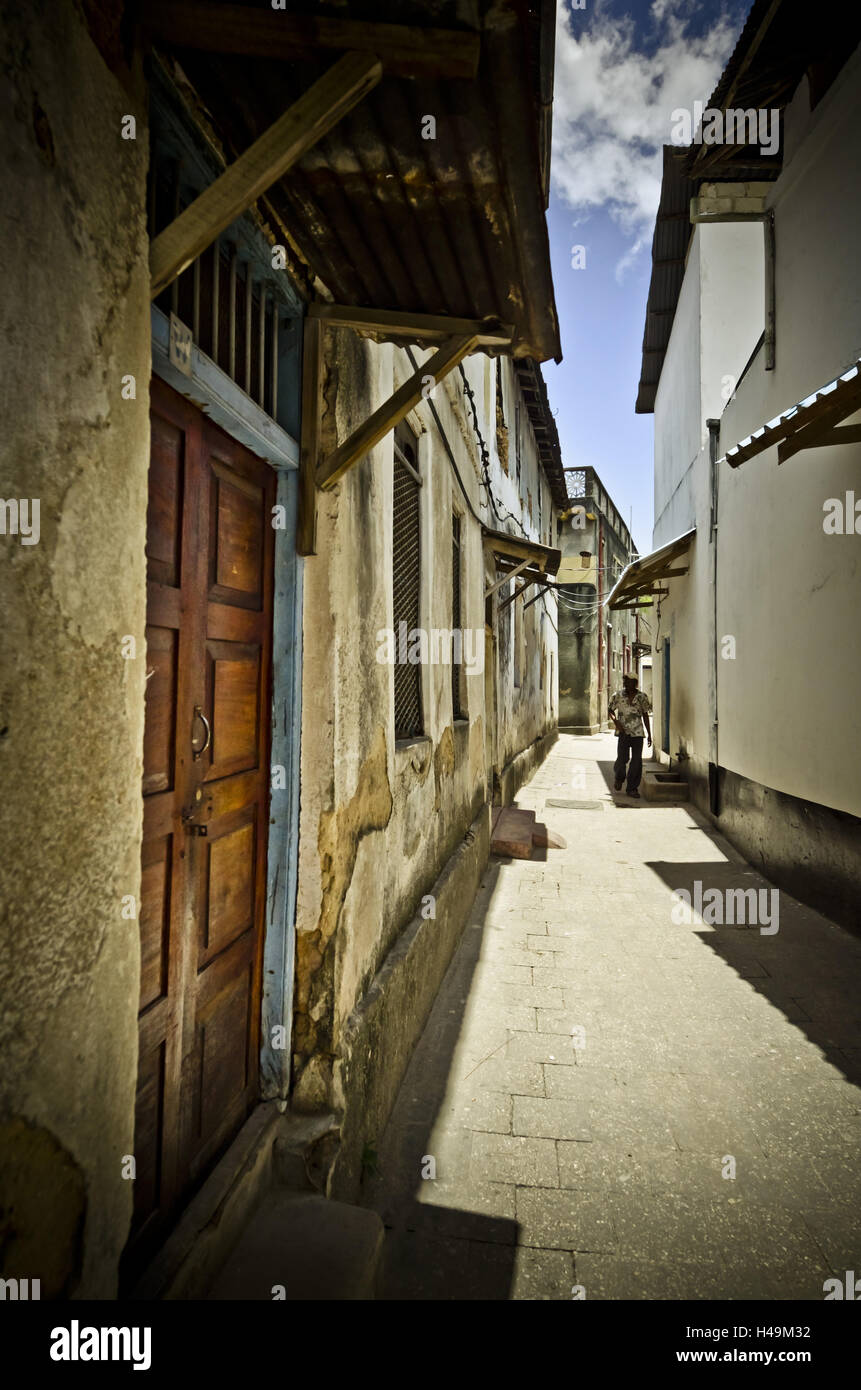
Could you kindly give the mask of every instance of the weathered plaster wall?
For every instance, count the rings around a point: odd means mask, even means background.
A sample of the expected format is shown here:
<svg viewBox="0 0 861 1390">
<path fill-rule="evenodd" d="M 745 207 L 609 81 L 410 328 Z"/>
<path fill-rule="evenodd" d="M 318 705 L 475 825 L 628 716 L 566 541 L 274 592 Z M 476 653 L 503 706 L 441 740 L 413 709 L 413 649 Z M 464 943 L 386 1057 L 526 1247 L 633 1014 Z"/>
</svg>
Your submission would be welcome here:
<svg viewBox="0 0 861 1390">
<path fill-rule="evenodd" d="M 0 681 L 0 895 L 3 942 L 0 957 L 0 1247 L 6 1276 L 42 1278 L 42 1295 L 111 1296 L 131 1211 L 131 1184 L 121 1178 L 122 1156 L 132 1152 L 140 953 L 137 922 L 122 917 L 122 898 L 139 892 L 143 710 L 149 346 L 148 253 L 144 215 L 147 150 L 145 103 L 139 77 L 109 70 L 73 5 L 34 1 L 24 6 L 5 5 L 0 20 L 5 76 L 0 143 L 4 197 L 0 243 L 0 386 L 3 424 L 0 496 L 40 500 L 41 539 L 27 547 L 15 536 L 0 536 L 0 598 L 4 627 Z M 137 140 L 120 139 L 125 114 L 137 117 Z M 121 377 L 136 376 L 136 399 L 122 399 Z M 137 658 L 124 660 L 121 643 L 128 634 L 136 639 Z"/>
<path fill-rule="evenodd" d="M 318 505 L 318 553 L 305 566 L 304 696 L 296 1012 L 294 1105 L 309 1108 L 346 1102 L 334 1071 L 342 1028 L 397 938 L 472 823 L 485 798 L 483 676 L 479 669 L 467 678 L 468 721 L 452 722 L 451 667 L 433 664 L 422 668 L 425 737 L 395 745 L 393 718 L 393 666 L 377 661 L 380 631 L 391 625 L 392 438 L 391 434 L 330 493 L 321 494 Z M 462 506 L 464 625 L 483 633 L 480 530 L 465 506 L 434 427 L 417 438 L 417 456 L 422 477 L 422 627 L 443 629 L 451 626 L 451 533 L 453 505 Z M 343 438 L 413 370 L 405 354 L 365 342 L 346 330 L 329 330 L 325 347 L 327 367 L 323 449 Z M 441 386 L 433 397 L 466 485 L 478 492 L 462 429 Z M 427 409 L 410 419 L 426 432 Z"/>
<path fill-rule="evenodd" d="M 305 564 L 302 772 L 293 1106 L 301 1111 L 331 1107 L 343 1117 L 342 1148 L 337 1167 L 338 1192 L 349 1192 L 358 1175 L 363 1147 L 377 1138 L 468 912 L 488 849 L 485 677 L 485 561 L 479 517 L 482 513 L 480 445 L 459 372 L 454 372 L 433 391 L 432 401 L 456 462 L 461 489 L 427 401 L 410 414 L 421 484 L 420 625 L 428 632 L 452 627 L 452 515 L 461 515 L 463 627 L 474 633 L 479 660 L 467 674 L 466 718 L 453 718 L 451 666 L 432 662 L 421 667 L 424 734 L 411 740 L 395 741 L 392 665 L 377 660 L 381 631 L 392 626 L 392 434 L 317 500 L 317 554 Z M 406 352 L 364 340 L 347 330 L 329 329 L 325 339 L 323 452 L 342 440 L 414 371 Z M 524 708 L 517 710 L 515 735 L 504 744 L 509 757 L 532 743 L 556 721 L 548 663 L 541 683 L 535 635 L 541 620 L 530 610 Z M 464 365 L 486 444 L 495 432 L 495 365 L 479 355 Z"/>
<path fill-rule="evenodd" d="M 525 596 L 496 616 L 496 644 L 497 774 L 501 773 L 518 754 L 556 727 L 558 714 L 557 643 L 558 616 L 555 596 L 549 593 L 525 608 L 538 591 L 530 588 Z M 556 517 L 545 478 L 541 475 L 535 438 L 511 362 L 500 358 L 495 365 L 501 377 L 507 435 L 508 459 L 498 457 L 499 441 L 494 440 L 491 455 L 491 474 L 498 514 L 483 496 L 485 521 L 489 526 L 546 544 L 556 544 Z M 544 502 L 539 523 L 537 499 L 540 476 Z M 513 591 L 510 583 L 499 591 L 497 604 Z M 518 429 L 520 440 L 520 479 L 517 475 L 516 458 Z M 487 568 L 486 579 L 493 581 L 493 569 Z M 519 622 L 523 625 L 519 636 L 520 658 L 517 654 Z M 520 620 L 514 611 L 521 608 Z"/>
</svg>

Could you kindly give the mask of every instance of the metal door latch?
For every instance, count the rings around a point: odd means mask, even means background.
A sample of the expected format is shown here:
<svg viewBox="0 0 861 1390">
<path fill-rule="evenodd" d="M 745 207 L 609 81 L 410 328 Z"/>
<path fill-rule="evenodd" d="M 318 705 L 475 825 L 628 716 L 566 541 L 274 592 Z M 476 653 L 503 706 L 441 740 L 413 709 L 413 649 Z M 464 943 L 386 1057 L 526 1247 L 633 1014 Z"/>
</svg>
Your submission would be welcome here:
<svg viewBox="0 0 861 1390">
<path fill-rule="evenodd" d="M 183 811 L 182 816 L 182 825 L 188 834 L 206 838 L 208 834 L 208 829 L 206 825 L 194 821 L 195 808 L 191 808 Z"/>
</svg>

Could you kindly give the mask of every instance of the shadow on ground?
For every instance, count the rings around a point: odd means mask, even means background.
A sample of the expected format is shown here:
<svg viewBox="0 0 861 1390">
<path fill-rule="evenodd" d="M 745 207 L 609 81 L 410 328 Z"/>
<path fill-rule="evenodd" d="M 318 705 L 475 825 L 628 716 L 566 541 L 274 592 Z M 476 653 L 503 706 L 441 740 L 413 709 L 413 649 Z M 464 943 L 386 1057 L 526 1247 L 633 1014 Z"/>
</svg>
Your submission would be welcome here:
<svg viewBox="0 0 861 1390">
<path fill-rule="evenodd" d="M 466 1127 L 436 1143 L 431 1139 L 446 1102 L 446 1092 L 462 1027 L 462 1012 L 448 1009 L 453 996 L 467 1004 L 485 930 L 468 924 L 482 921 L 484 909 L 494 890 L 502 861 L 490 860 L 457 953 L 409 1065 L 377 1159 L 377 1172 L 365 1176 L 361 1201 L 379 1212 L 386 1228 L 386 1241 L 377 1297 L 384 1300 L 508 1300 L 511 1294 L 518 1230 L 517 1221 L 446 1203 L 453 1177 L 461 1175 L 469 1162 L 470 1131 Z M 533 858 L 546 858 L 546 851 L 536 850 Z M 476 1208 L 482 1204 L 477 1191 Z"/>
<path fill-rule="evenodd" d="M 697 884 L 703 902 L 703 930 L 697 933 L 702 941 L 823 1053 L 824 1057 L 853 1084 L 861 1084 L 861 1016 L 858 1009 L 858 974 L 847 974 L 847 946 L 851 940 L 845 931 L 770 883 L 745 863 L 712 861 L 697 863 L 648 862 L 648 866 L 672 890 L 684 890 L 694 903 Z M 732 913 L 727 893 L 742 890 L 747 894 L 743 904 L 737 896 L 732 899 Z M 707 899 L 709 889 L 718 889 L 719 900 Z M 728 922 L 729 915 L 742 921 Z"/>
</svg>

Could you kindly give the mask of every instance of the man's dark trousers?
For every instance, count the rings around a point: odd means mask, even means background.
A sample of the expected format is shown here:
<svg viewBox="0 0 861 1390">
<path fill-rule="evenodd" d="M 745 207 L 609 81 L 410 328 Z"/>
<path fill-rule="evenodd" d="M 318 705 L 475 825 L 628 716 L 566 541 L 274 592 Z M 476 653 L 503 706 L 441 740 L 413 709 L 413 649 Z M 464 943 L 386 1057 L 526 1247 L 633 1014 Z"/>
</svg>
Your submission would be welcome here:
<svg viewBox="0 0 861 1390">
<path fill-rule="evenodd" d="M 626 791 L 630 794 L 638 789 L 642 775 L 642 755 L 644 736 L 630 736 L 623 733 L 618 736 L 618 754 L 614 767 L 615 779 L 618 783 L 625 779 L 628 758 L 630 753 L 630 765 L 628 769 Z"/>
</svg>

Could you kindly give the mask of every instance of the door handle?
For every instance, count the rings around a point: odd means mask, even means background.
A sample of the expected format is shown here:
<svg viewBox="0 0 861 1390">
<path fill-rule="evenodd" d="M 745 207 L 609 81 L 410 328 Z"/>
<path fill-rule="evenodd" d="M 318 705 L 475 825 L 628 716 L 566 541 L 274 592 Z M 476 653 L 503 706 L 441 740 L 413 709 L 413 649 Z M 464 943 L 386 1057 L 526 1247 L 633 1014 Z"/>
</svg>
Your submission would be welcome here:
<svg viewBox="0 0 861 1390">
<path fill-rule="evenodd" d="M 194 735 L 192 732 L 192 743 L 193 761 L 199 760 L 211 745 L 211 725 L 200 705 L 194 706 L 194 716 L 200 719 L 204 726 L 205 734 L 205 741 L 200 749 L 194 749 Z"/>
</svg>

